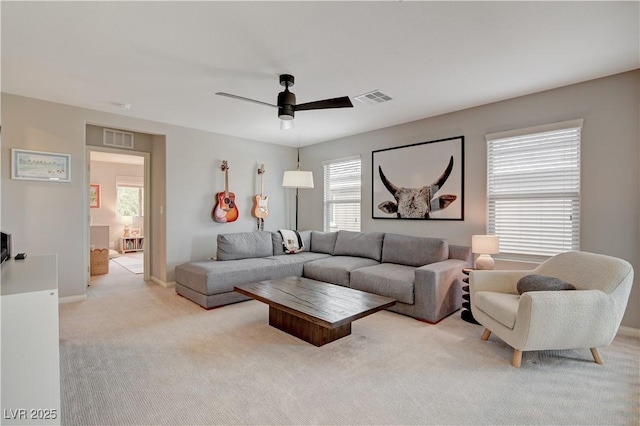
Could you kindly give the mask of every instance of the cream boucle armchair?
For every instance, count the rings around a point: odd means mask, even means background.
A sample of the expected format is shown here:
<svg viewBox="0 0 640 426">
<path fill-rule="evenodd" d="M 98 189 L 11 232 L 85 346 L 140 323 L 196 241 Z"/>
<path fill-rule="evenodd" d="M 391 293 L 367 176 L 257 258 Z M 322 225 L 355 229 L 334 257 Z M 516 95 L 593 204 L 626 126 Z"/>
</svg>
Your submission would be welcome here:
<svg viewBox="0 0 640 426">
<path fill-rule="evenodd" d="M 592 253 L 574 251 L 560 254 L 549 259 L 531 271 L 472 271 L 470 275 L 470 300 L 474 318 L 486 328 L 481 339 L 486 340 L 493 333 L 514 348 L 513 365 L 520 368 L 523 351 L 562 349 L 590 348 L 595 362 L 599 364 L 603 363 L 597 348 L 609 345 L 615 336 L 625 311 L 633 280 L 633 268 L 626 260 Z M 575 286 L 576 291 L 534 291 L 518 294 L 517 283 L 520 278 L 530 273 L 557 278 Z"/>
</svg>

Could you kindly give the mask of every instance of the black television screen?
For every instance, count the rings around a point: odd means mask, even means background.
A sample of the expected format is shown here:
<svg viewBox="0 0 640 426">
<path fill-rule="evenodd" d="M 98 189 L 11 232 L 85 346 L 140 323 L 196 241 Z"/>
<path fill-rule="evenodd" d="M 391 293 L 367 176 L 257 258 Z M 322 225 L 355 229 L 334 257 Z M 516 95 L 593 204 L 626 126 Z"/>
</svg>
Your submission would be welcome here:
<svg viewBox="0 0 640 426">
<path fill-rule="evenodd" d="M 11 258 L 11 234 L 3 233 L 5 232 L 0 232 L 1 248 L 1 258 L 0 263 L 2 263 L 6 260 Z"/>
</svg>

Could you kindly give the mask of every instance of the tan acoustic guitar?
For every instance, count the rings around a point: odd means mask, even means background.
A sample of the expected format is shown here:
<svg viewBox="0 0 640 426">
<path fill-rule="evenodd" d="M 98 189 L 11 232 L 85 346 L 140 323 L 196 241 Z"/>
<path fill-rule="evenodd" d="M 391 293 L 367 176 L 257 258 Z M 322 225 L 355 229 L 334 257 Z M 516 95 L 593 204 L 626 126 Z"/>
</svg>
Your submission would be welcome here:
<svg viewBox="0 0 640 426">
<path fill-rule="evenodd" d="M 226 160 L 222 162 L 221 170 L 225 173 L 225 190 L 217 194 L 217 203 L 212 212 L 212 219 L 217 222 L 222 223 L 232 222 L 238 219 L 239 214 L 237 206 L 235 202 L 235 195 L 233 192 L 229 192 L 228 187 L 228 173 L 229 167 Z"/>
<path fill-rule="evenodd" d="M 258 169 L 258 173 L 261 178 L 261 193 L 254 196 L 254 200 L 253 213 L 254 217 L 261 219 L 267 218 L 269 214 L 268 207 L 268 197 L 264 195 L 264 172 L 265 174 L 264 164 L 262 164 L 260 169 Z"/>
</svg>

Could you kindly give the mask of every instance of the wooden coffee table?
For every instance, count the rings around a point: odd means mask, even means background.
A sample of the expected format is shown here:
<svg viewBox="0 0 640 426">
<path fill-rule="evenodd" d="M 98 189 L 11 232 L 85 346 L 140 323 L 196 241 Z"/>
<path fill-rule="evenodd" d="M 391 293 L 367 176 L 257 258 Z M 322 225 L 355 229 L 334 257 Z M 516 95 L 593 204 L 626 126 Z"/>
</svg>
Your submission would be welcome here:
<svg viewBox="0 0 640 426">
<path fill-rule="evenodd" d="M 380 296 L 341 286 L 299 277 L 282 278 L 235 286 L 235 291 L 265 303 L 269 305 L 269 324 L 274 327 L 317 346 L 320 346 L 351 334 L 351 322 L 394 305 L 396 301 L 391 298 Z"/>
</svg>

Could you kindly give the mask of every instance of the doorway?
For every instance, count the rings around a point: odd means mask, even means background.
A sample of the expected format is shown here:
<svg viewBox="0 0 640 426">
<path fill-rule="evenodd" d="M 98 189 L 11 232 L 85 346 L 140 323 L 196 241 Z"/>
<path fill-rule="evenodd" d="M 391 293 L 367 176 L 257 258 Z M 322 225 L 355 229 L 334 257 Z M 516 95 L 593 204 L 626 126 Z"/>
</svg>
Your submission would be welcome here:
<svg viewBox="0 0 640 426">
<path fill-rule="evenodd" d="M 150 154 L 122 149 L 87 146 L 89 205 L 89 247 L 91 251 L 88 284 L 106 282 L 145 283 L 150 277 L 150 246 L 149 201 L 151 192 L 149 172 L 150 166 Z"/>
</svg>

